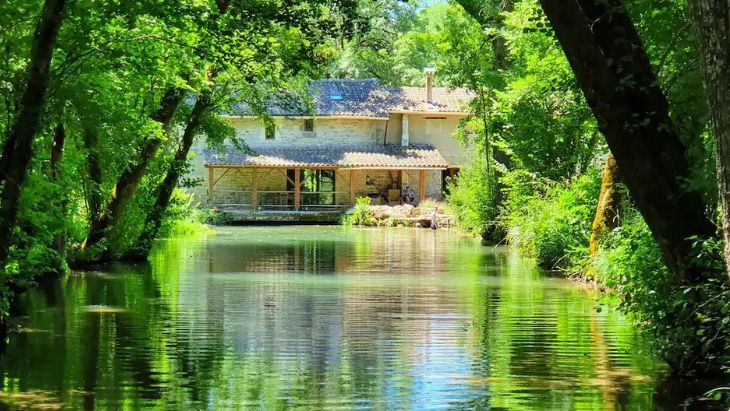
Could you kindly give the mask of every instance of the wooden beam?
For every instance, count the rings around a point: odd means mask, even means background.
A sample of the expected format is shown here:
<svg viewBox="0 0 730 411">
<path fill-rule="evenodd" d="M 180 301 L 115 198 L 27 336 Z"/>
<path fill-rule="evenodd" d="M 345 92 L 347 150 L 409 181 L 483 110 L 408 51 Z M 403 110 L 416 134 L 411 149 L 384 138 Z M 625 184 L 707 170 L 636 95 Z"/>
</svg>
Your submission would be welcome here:
<svg viewBox="0 0 730 411">
<path fill-rule="evenodd" d="M 350 200 L 352 205 L 354 205 L 356 201 L 355 184 L 355 176 L 356 170 L 355 170 L 350 169 L 349 172 L 350 194 Z"/>
<path fill-rule="evenodd" d="M 420 171 L 419 169 L 419 204 L 425 200 L 426 193 L 425 192 L 425 170 L 421 169 Z"/>
<path fill-rule="evenodd" d="M 300 208 L 301 200 L 301 183 L 300 168 L 295 168 L 295 182 L 294 186 L 295 190 L 294 195 L 295 193 L 294 202 L 294 207 L 297 212 Z"/>
<path fill-rule="evenodd" d="M 243 171 L 243 168 L 241 167 L 235 167 L 234 170 L 243 177 L 245 177 L 245 175 Z"/>
<path fill-rule="evenodd" d="M 224 176 L 228 174 L 228 172 L 232 169 L 230 168 L 226 168 L 224 172 L 213 181 L 213 185 L 217 184 Z"/>
<path fill-rule="evenodd" d="M 208 197 L 209 203 L 212 203 L 215 182 L 214 181 L 214 167 L 209 166 L 208 169 Z"/>
<path fill-rule="evenodd" d="M 257 191 L 257 169 L 253 167 L 251 175 L 252 202 L 252 206 L 254 213 L 257 209 L 258 204 Z"/>
<path fill-rule="evenodd" d="M 263 179 L 268 178 L 275 169 L 273 168 L 269 168 L 266 173 L 262 176 L 260 177 Z"/>
</svg>

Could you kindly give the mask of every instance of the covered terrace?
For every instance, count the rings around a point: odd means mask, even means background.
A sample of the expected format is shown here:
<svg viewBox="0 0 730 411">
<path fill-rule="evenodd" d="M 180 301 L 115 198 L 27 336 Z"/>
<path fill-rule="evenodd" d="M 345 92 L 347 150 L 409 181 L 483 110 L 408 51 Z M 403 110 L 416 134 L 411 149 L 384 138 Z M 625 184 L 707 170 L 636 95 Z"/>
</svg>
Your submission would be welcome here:
<svg viewBox="0 0 730 411">
<path fill-rule="evenodd" d="M 205 149 L 203 155 L 207 174 L 208 196 L 209 206 L 221 209 L 255 212 L 264 211 L 304 212 L 309 211 L 340 211 L 353 205 L 358 196 L 369 196 L 374 204 L 399 204 L 404 202 L 416 204 L 425 199 L 429 194 L 440 190 L 441 171 L 447 169 L 447 162 L 432 145 L 414 145 L 406 146 L 367 144 L 349 145 L 326 145 L 267 144 L 251 147 L 249 152 L 230 147 L 220 151 Z M 440 184 L 435 187 L 435 180 Z"/>
</svg>

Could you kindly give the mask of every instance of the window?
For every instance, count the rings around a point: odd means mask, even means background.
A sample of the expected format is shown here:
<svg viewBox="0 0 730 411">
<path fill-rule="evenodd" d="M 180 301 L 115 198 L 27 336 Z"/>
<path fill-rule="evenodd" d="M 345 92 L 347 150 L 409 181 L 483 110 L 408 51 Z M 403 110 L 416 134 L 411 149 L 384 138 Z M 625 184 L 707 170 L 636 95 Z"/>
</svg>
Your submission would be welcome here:
<svg viewBox="0 0 730 411">
<path fill-rule="evenodd" d="M 275 126 L 274 122 L 270 123 L 267 122 L 265 125 L 265 139 L 267 140 L 271 140 L 275 139 Z"/>
<path fill-rule="evenodd" d="M 313 119 L 305 119 L 304 122 L 304 131 L 308 132 L 312 132 L 314 128 L 314 124 Z"/>
<path fill-rule="evenodd" d="M 302 170 L 302 180 L 303 186 L 302 201 L 302 205 L 307 206 L 322 206 L 335 204 L 335 188 L 336 174 L 335 170 Z"/>
</svg>

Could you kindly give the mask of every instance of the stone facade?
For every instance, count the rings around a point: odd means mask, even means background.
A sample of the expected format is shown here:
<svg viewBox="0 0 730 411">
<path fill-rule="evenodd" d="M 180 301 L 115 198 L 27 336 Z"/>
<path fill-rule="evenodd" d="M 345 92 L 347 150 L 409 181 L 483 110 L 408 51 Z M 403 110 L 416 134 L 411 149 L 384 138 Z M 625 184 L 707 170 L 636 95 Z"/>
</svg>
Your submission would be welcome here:
<svg viewBox="0 0 730 411">
<path fill-rule="evenodd" d="M 369 143 L 373 144 L 382 143 L 385 132 L 385 127 L 387 120 L 375 118 L 370 119 L 348 118 L 313 118 L 313 131 L 305 131 L 305 118 L 275 118 L 275 131 L 273 139 L 266 139 L 264 126 L 261 120 L 252 118 L 234 118 L 230 121 L 236 131 L 237 137 L 249 143 L 319 145 L 358 143 Z"/>
<path fill-rule="evenodd" d="M 235 129 L 237 137 L 243 142 L 260 145 L 329 145 L 358 143 L 377 144 L 401 144 L 403 131 L 403 116 L 408 116 L 408 130 L 410 144 L 432 144 L 452 166 L 457 167 L 465 166 L 467 149 L 452 137 L 462 115 L 437 116 L 391 113 L 390 119 L 374 118 L 314 118 L 312 131 L 305 130 L 305 118 L 275 118 L 275 134 L 273 139 L 266 139 L 264 124 L 260 119 L 245 117 L 230 117 L 231 124 Z M 203 142 L 195 145 L 191 156 L 192 168 L 189 178 L 196 179 L 200 184 L 187 190 L 193 193 L 201 205 L 221 207 L 225 206 L 247 208 L 252 204 L 252 170 L 248 168 L 214 168 L 214 182 L 213 196 L 209 197 L 209 171 L 203 164 L 202 156 L 196 154 L 202 152 Z M 400 184 L 403 189 L 409 186 L 419 199 L 419 170 L 353 170 L 342 169 L 336 173 L 335 194 L 336 204 L 350 205 L 350 173 L 353 174 L 355 196 L 367 195 L 375 190 L 385 192 L 392 186 Z M 293 204 L 293 193 L 264 193 L 269 192 L 283 192 L 287 190 L 287 169 L 270 169 L 260 168 L 257 172 L 258 203 L 262 207 L 269 206 L 273 208 Z M 442 170 L 426 170 L 425 197 L 432 199 L 442 199 Z"/>
</svg>

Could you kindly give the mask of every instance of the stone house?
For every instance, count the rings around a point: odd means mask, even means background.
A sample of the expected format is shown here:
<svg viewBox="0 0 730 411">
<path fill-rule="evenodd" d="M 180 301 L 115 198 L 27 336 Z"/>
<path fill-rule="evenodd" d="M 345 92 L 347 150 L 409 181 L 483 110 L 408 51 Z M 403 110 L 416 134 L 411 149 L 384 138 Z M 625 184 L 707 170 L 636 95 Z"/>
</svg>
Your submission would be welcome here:
<svg viewBox="0 0 730 411">
<path fill-rule="evenodd" d="M 446 178 L 453 175 L 466 164 L 468 149 L 452 136 L 460 121 L 469 114 L 468 105 L 474 94 L 465 89 L 450 89 L 432 86 L 433 71 L 426 70 L 426 87 L 384 87 L 376 79 L 327 79 L 310 82 L 310 92 L 315 113 L 306 114 L 301 110 L 281 107 L 271 103 L 268 110 L 273 119 L 273 125 L 249 114 L 245 106 L 234 112 L 225 114 L 235 129 L 239 139 L 245 142 L 252 152 L 247 152 L 231 147 L 218 151 L 199 146 L 194 161 L 194 173 L 201 175 L 206 182 L 199 193 L 209 206 L 224 210 L 233 210 L 254 220 L 256 214 L 264 215 L 273 211 L 285 211 L 290 214 L 329 211 L 335 212 L 351 206 L 359 196 L 369 196 L 374 204 L 418 203 L 426 198 L 442 199 Z"/>
</svg>

